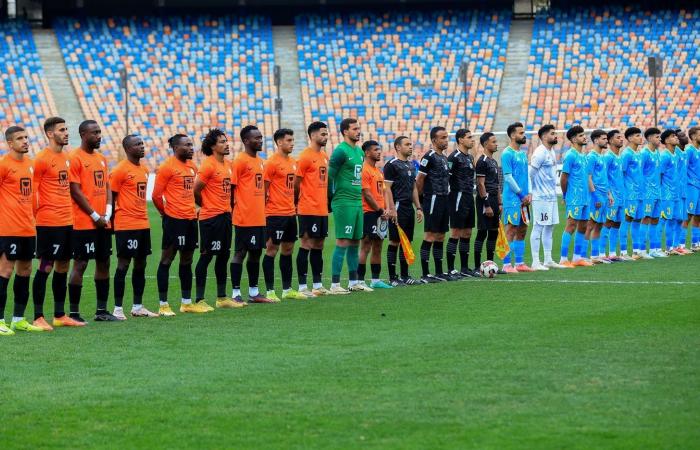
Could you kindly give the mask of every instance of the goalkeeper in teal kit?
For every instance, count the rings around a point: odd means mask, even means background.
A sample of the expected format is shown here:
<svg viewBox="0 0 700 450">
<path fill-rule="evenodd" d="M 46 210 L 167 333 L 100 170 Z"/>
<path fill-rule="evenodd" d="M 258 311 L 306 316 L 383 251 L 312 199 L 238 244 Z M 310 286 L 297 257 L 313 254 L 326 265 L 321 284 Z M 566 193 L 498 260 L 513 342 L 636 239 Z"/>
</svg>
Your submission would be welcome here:
<svg viewBox="0 0 700 450">
<path fill-rule="evenodd" d="M 359 245 L 363 234 L 362 189 L 361 182 L 364 151 L 356 145 L 360 139 L 360 127 L 356 119 L 349 118 L 342 121 L 340 127 L 343 140 L 334 150 L 331 156 L 329 164 L 329 194 L 332 195 L 331 205 L 334 216 L 336 243 L 332 259 L 332 275 L 331 294 L 346 294 L 350 291 L 373 291 L 370 287 L 358 282 Z M 340 286 L 340 276 L 343 265 L 343 261 L 347 258 L 349 277 L 348 291 Z"/>
</svg>

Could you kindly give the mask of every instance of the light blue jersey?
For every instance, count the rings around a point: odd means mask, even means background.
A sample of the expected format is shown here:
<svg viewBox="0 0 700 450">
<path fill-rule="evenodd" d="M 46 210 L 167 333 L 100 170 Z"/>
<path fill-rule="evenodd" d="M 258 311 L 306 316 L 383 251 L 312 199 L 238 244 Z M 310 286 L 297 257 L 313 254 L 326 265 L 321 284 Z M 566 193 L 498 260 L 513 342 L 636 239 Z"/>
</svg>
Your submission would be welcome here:
<svg viewBox="0 0 700 450">
<path fill-rule="evenodd" d="M 586 157 L 587 163 L 587 173 L 591 178 L 594 185 L 595 191 L 593 196 L 595 201 L 607 202 L 608 187 L 608 179 L 606 163 L 604 155 L 599 154 L 592 150 Z"/>
<path fill-rule="evenodd" d="M 660 162 L 659 166 L 660 170 L 660 199 L 663 201 L 673 201 L 678 199 L 678 184 L 677 155 L 673 154 L 667 149 L 660 149 Z"/>
<path fill-rule="evenodd" d="M 679 147 L 677 145 L 675 149 L 678 160 L 678 167 L 679 171 L 678 176 L 679 194 L 681 198 L 686 198 L 686 193 L 688 181 L 688 155 Z"/>
<path fill-rule="evenodd" d="M 621 158 L 611 150 L 608 150 L 603 157 L 605 161 L 606 165 L 608 182 L 608 186 L 613 198 L 615 205 L 620 206 L 624 205 L 625 199 L 624 195 L 625 187 L 622 171 Z"/>
<path fill-rule="evenodd" d="M 521 191 L 519 195 L 524 196 L 529 195 L 528 166 L 527 154 L 523 151 L 515 150 L 509 146 L 503 152 L 501 156 L 501 163 L 504 176 L 511 174 Z M 521 201 L 518 195 L 509 184 L 504 182 L 503 186 L 502 197 L 504 208 L 513 207 L 520 207 Z"/>
<path fill-rule="evenodd" d="M 700 152 L 697 148 L 690 144 L 685 146 L 685 152 L 687 160 L 687 170 L 688 184 L 697 188 L 700 188 Z"/>
<path fill-rule="evenodd" d="M 644 178 L 642 168 L 640 155 L 629 147 L 626 147 L 621 153 L 621 158 L 623 177 L 625 185 L 625 196 L 627 201 L 633 201 L 642 200 L 644 197 Z"/>
<path fill-rule="evenodd" d="M 640 157 L 642 165 L 642 171 L 644 179 L 644 198 L 650 200 L 659 199 L 660 181 L 659 156 L 658 150 L 653 151 L 647 147 L 644 147 L 640 153 Z"/>
<path fill-rule="evenodd" d="M 568 174 L 567 190 L 565 196 L 565 200 L 567 207 L 574 205 L 588 205 L 589 201 L 589 197 L 588 182 L 586 166 L 586 156 L 571 147 L 567 152 L 564 158 L 562 172 Z"/>
</svg>

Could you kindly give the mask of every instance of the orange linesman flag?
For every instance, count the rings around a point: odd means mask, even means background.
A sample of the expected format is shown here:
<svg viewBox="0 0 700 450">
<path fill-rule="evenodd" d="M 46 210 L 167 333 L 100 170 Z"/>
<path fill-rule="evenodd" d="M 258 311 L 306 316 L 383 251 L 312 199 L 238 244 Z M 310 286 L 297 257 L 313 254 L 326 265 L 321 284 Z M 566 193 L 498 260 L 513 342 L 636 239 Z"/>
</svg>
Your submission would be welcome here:
<svg viewBox="0 0 700 450">
<path fill-rule="evenodd" d="M 405 233 L 403 229 L 397 224 L 397 227 L 400 239 L 400 243 L 407 263 L 410 265 L 415 262 L 415 255 L 413 250 L 412 245 Z"/>
<path fill-rule="evenodd" d="M 499 230 L 497 239 L 496 244 L 496 252 L 500 259 L 504 259 L 507 254 L 510 253 L 510 248 L 507 240 L 505 231 L 503 223 L 499 220 Z"/>
</svg>

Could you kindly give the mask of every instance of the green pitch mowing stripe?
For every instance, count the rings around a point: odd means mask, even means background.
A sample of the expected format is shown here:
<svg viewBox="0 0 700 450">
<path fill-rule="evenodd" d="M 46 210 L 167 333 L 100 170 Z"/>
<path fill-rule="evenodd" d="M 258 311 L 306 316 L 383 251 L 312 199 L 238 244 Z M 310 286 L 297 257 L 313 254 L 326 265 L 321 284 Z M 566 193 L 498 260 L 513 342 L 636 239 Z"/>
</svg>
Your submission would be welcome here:
<svg viewBox="0 0 700 450">
<path fill-rule="evenodd" d="M 0 416 L 3 447 L 178 448 L 601 448 L 693 448 L 700 442 L 700 366 L 700 308 L 697 282 L 700 254 L 657 261 L 645 261 L 439 284 L 268 305 L 252 305 L 243 311 L 224 311 L 165 319 L 130 319 L 125 323 L 92 323 L 84 329 L 60 329 L 50 333 L 0 338 L 3 359 L 0 380 L 4 395 Z M 149 275 L 154 277 L 159 253 L 160 221 L 153 219 L 154 254 L 149 261 Z M 157 308 L 155 280 L 149 278 L 144 301 L 148 308 Z M 82 304 L 88 314 L 94 309 L 94 287 L 87 281 Z M 171 297 L 176 300 L 177 282 L 172 279 Z M 129 281 L 125 307 L 130 307 Z M 325 252 L 330 263 L 331 242 Z M 45 309 L 52 311 L 50 294 Z M 212 279 L 207 292 L 215 293 Z"/>
</svg>

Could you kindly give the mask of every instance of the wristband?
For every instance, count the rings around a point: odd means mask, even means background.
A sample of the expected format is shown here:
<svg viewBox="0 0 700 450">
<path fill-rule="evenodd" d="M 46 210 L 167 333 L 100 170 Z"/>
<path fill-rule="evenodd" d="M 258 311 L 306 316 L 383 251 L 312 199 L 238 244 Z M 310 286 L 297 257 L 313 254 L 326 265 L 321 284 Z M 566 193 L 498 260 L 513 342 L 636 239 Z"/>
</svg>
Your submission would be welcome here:
<svg viewBox="0 0 700 450">
<path fill-rule="evenodd" d="M 416 210 L 419 211 L 423 211 L 423 208 L 421 207 L 417 207 Z"/>
<path fill-rule="evenodd" d="M 112 213 L 112 205 L 110 204 L 109 203 L 106 207 L 106 211 L 104 216 L 106 221 L 109 221 L 111 217 Z"/>
<path fill-rule="evenodd" d="M 90 216 L 94 222 L 97 222 L 101 217 L 97 212 L 93 211 L 90 215 Z"/>
</svg>

